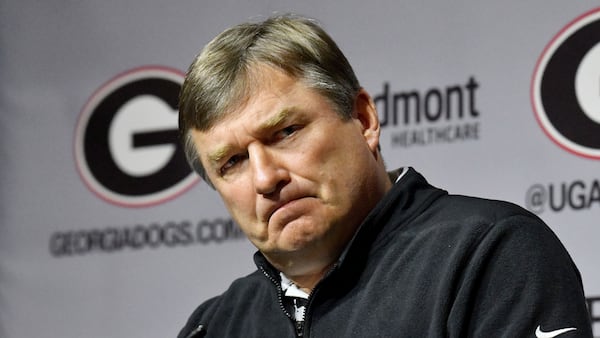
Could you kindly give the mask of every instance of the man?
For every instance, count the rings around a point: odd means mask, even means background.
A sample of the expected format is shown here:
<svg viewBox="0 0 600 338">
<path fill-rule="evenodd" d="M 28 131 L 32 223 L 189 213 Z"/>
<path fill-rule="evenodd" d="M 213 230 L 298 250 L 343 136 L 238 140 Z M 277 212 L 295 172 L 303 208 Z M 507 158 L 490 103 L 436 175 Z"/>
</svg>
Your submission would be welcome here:
<svg viewBox="0 0 600 338">
<path fill-rule="evenodd" d="M 591 337 L 591 330 L 579 273 L 557 238 L 537 217 L 512 204 L 453 195 L 433 187 L 411 167 L 386 173 L 379 146 L 380 127 L 374 103 L 355 77 L 352 68 L 332 39 L 312 20 L 286 15 L 273 17 L 259 23 L 247 23 L 226 30 L 209 43 L 189 68 L 180 97 L 180 126 L 188 159 L 196 171 L 219 193 L 232 216 L 258 250 L 254 257 L 258 271 L 235 281 L 224 294 L 206 301 L 194 312 L 178 337 L 497 337 L 555 337 Z"/>
</svg>

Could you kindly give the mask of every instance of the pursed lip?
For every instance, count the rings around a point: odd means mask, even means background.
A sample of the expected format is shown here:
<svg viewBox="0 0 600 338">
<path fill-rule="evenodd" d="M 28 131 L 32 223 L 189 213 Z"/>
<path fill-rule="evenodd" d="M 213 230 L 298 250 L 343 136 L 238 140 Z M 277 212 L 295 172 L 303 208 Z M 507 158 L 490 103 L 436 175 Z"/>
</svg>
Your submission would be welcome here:
<svg viewBox="0 0 600 338">
<path fill-rule="evenodd" d="M 263 210 L 265 211 L 259 213 L 263 222 L 269 223 L 272 216 L 278 210 L 283 207 L 290 203 L 304 198 L 313 197 L 309 195 L 303 194 L 299 194 L 295 195 L 285 196 L 281 194 L 279 199 L 273 200 L 264 199 L 263 204 Z"/>
</svg>

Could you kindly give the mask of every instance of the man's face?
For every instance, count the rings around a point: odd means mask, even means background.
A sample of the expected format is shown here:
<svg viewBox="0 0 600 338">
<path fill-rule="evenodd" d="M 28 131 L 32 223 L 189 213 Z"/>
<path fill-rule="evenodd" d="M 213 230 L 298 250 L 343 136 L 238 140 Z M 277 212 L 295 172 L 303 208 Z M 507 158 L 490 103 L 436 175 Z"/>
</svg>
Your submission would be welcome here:
<svg viewBox="0 0 600 338">
<path fill-rule="evenodd" d="M 192 130 L 192 136 L 208 176 L 221 196 L 232 216 L 254 245 L 277 267 L 294 269 L 295 260 L 335 260 L 362 220 L 389 187 L 389 181 L 382 182 L 376 155 L 379 133 L 376 111 L 368 95 L 363 91 L 358 95 L 352 119 L 343 120 L 326 99 L 297 80 L 269 67 L 262 67 L 262 81 L 246 103 L 226 116 L 208 131 Z"/>
</svg>

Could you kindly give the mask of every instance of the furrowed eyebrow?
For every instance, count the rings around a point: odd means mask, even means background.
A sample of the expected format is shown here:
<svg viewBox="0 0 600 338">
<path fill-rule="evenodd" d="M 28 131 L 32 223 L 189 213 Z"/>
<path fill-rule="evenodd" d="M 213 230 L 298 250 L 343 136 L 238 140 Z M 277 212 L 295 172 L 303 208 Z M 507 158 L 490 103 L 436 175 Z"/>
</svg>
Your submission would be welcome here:
<svg viewBox="0 0 600 338">
<path fill-rule="evenodd" d="M 209 161 L 214 164 L 219 162 L 223 160 L 231 150 L 231 146 L 224 146 L 219 148 L 218 148 L 214 151 L 211 153 L 207 155 Z"/>
<path fill-rule="evenodd" d="M 286 108 L 288 109 L 284 109 L 275 115 L 271 117 L 259 125 L 259 130 L 266 130 L 274 128 L 284 123 L 286 119 L 288 119 L 292 113 L 294 109 Z"/>
</svg>

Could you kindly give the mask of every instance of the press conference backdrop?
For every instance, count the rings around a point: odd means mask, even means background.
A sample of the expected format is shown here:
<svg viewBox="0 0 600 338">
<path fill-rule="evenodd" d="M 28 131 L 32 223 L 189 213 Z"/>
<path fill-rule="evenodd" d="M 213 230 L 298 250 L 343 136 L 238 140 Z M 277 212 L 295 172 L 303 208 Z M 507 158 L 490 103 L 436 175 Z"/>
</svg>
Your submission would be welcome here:
<svg viewBox="0 0 600 338">
<path fill-rule="evenodd" d="M 540 215 L 558 235 L 580 268 L 596 335 L 600 335 L 600 1 L 514 1 L 492 2 L 460 1 L 230 1 L 67 1 L 1 0 L 0 13 L 0 337 L 174 337 L 192 310 L 202 301 L 225 290 L 232 279 L 253 271 L 252 249 L 213 192 L 187 168 L 176 140 L 176 99 L 185 70 L 202 46 L 224 28 L 249 19 L 257 20 L 276 12 L 294 12 L 316 18 L 329 31 L 353 64 L 361 83 L 374 97 L 382 122 L 382 147 L 388 167 L 414 166 L 434 184 L 455 193 L 510 200 Z"/>
</svg>

